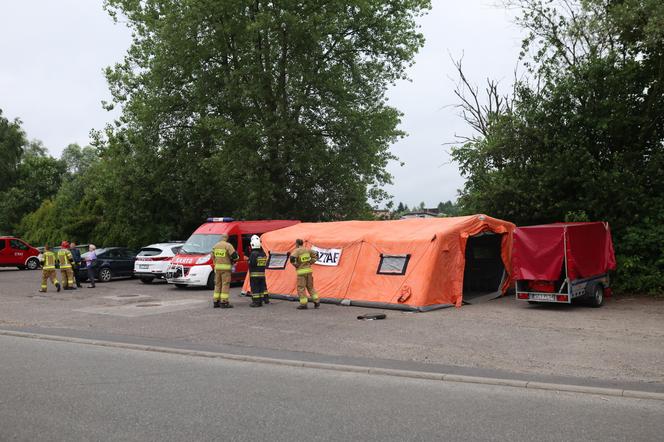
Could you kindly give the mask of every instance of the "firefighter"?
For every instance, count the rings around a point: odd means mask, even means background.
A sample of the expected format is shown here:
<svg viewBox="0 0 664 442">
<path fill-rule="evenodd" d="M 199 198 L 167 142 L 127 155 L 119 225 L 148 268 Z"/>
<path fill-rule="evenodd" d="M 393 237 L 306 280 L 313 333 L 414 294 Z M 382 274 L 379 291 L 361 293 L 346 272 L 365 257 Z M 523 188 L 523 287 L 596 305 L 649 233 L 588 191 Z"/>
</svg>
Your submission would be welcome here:
<svg viewBox="0 0 664 442">
<path fill-rule="evenodd" d="M 69 243 L 66 241 L 62 241 L 60 249 L 57 254 L 61 275 L 64 290 L 75 290 L 74 283 L 74 277 L 72 269 L 73 256 L 69 248 Z"/>
<path fill-rule="evenodd" d="M 41 286 L 39 292 L 47 292 L 47 283 L 49 279 L 55 285 L 57 292 L 60 292 L 61 288 L 60 284 L 57 279 L 55 267 L 56 255 L 50 249 L 49 245 L 45 243 L 44 247 L 44 251 L 42 255 L 42 277 Z"/>
<path fill-rule="evenodd" d="M 249 258 L 249 265 L 251 292 L 252 302 L 250 307 L 261 307 L 263 303 L 268 304 L 269 302 L 269 297 L 267 293 L 265 274 L 265 269 L 267 258 L 265 253 L 262 249 L 260 239 L 256 234 L 251 237 L 250 243 L 252 251 Z"/>
<path fill-rule="evenodd" d="M 320 305 L 319 297 L 314 287 L 313 274 L 313 270 L 311 266 L 318 258 L 317 252 L 304 247 L 304 241 L 301 239 L 296 239 L 295 243 L 296 249 L 291 253 L 290 260 L 291 264 L 296 268 L 297 278 L 297 291 L 300 305 L 296 308 L 302 310 L 307 309 L 308 298 L 305 292 L 305 288 L 314 303 L 314 308 L 318 309 Z"/>
<path fill-rule="evenodd" d="M 80 281 L 81 266 L 82 264 L 82 258 L 80 250 L 76 246 L 76 242 L 71 242 L 70 246 L 70 250 L 72 254 L 73 259 L 72 263 L 73 267 L 73 273 L 77 289 L 82 287 Z"/>
<path fill-rule="evenodd" d="M 229 301 L 230 295 L 230 286 L 232 271 L 232 264 L 237 261 L 239 257 L 233 246 L 227 242 L 228 238 L 228 234 L 221 234 L 219 242 L 214 245 L 212 251 L 212 257 L 214 265 L 215 277 L 215 287 L 213 297 L 213 308 L 233 308 Z"/>
</svg>

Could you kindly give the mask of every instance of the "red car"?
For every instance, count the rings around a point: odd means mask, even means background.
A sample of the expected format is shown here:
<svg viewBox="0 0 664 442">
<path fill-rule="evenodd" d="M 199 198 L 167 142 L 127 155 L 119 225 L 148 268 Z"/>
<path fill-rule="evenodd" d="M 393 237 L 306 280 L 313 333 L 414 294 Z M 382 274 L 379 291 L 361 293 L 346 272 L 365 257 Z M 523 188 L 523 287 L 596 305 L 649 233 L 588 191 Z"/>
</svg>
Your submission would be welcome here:
<svg viewBox="0 0 664 442">
<path fill-rule="evenodd" d="M 11 267 L 15 266 L 22 270 L 25 269 L 33 270 L 38 269 L 40 265 L 39 256 L 39 250 L 31 246 L 22 240 L 14 237 L 2 236 L 0 239 L 0 267 Z"/>
</svg>

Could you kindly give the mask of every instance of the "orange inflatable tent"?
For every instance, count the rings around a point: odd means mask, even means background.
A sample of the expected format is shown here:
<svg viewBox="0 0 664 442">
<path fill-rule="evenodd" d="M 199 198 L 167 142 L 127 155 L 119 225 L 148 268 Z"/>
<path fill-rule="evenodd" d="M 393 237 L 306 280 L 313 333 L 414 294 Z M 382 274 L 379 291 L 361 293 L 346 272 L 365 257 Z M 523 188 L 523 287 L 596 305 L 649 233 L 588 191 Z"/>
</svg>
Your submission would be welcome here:
<svg viewBox="0 0 664 442">
<path fill-rule="evenodd" d="M 464 302 L 500 296 L 509 287 L 513 224 L 483 215 L 449 218 L 412 219 L 389 221 L 353 221 L 318 223 L 302 223 L 263 234 L 262 245 L 269 257 L 266 272 L 267 287 L 271 296 L 277 298 L 296 299 L 296 276 L 294 268 L 289 262 L 289 255 L 297 238 L 303 239 L 306 246 L 318 249 L 320 257 L 313 267 L 315 286 L 323 302 L 417 311 L 423 311 L 452 306 L 460 306 Z"/>
</svg>

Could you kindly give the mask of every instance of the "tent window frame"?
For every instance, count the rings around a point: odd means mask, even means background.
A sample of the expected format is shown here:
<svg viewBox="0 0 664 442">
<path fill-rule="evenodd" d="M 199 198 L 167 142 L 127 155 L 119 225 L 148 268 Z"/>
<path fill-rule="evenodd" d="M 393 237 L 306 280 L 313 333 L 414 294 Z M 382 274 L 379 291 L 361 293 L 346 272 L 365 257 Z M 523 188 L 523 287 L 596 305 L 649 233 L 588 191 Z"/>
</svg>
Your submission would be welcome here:
<svg viewBox="0 0 664 442">
<path fill-rule="evenodd" d="M 284 270 L 288 264 L 290 256 L 290 252 L 275 252 L 269 251 L 268 255 L 268 259 L 266 263 L 266 269 L 273 270 Z M 272 261 L 273 256 L 278 256 L 279 258 L 284 257 L 283 265 L 278 264 L 278 265 L 273 264 Z"/>
<path fill-rule="evenodd" d="M 402 276 L 406 273 L 411 256 L 411 254 L 399 255 L 388 255 L 380 254 L 380 261 L 377 269 L 376 274 L 385 275 L 391 275 Z M 400 272 L 391 271 L 382 269 L 386 258 L 390 259 L 399 258 L 403 259 L 403 264 Z"/>
</svg>

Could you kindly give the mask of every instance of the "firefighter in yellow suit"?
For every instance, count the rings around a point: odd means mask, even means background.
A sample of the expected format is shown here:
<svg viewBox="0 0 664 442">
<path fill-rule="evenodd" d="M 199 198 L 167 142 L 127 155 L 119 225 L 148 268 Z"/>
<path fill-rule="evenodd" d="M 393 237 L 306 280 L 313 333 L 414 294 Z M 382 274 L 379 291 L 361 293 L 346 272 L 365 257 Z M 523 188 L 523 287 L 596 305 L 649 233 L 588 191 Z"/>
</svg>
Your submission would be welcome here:
<svg viewBox="0 0 664 442">
<path fill-rule="evenodd" d="M 73 257 L 69 248 L 69 244 L 66 240 L 61 243 L 61 248 L 57 254 L 64 290 L 75 290 L 74 281 L 74 276 L 72 268 Z"/>
<path fill-rule="evenodd" d="M 42 255 L 42 275 L 41 286 L 39 292 L 47 292 L 47 284 L 49 279 L 55 285 L 57 292 L 60 292 L 61 288 L 60 284 L 57 279 L 55 267 L 56 257 L 55 253 L 52 252 L 48 244 L 44 244 L 44 251 Z"/>
<path fill-rule="evenodd" d="M 232 264 L 236 262 L 239 258 L 238 254 L 232 245 L 226 241 L 229 239 L 227 234 L 222 234 L 219 241 L 212 247 L 212 256 L 215 274 L 215 285 L 213 297 L 213 308 L 233 308 L 229 301 L 230 295 L 230 286 L 232 271 Z"/>
<path fill-rule="evenodd" d="M 318 255 L 316 251 L 311 250 L 304 247 L 304 243 L 302 239 L 296 239 L 295 246 L 295 250 L 291 253 L 290 260 L 291 264 L 296 268 L 297 278 L 297 291 L 300 305 L 296 308 L 302 310 L 307 309 L 308 299 L 305 290 L 309 293 L 314 304 L 314 308 L 318 309 L 320 305 L 319 297 L 314 287 L 312 264 L 318 259 Z"/>
</svg>

